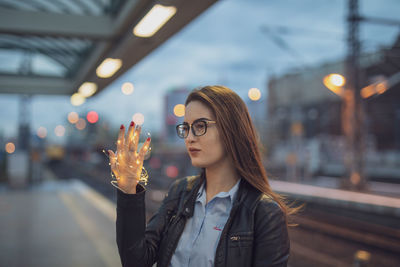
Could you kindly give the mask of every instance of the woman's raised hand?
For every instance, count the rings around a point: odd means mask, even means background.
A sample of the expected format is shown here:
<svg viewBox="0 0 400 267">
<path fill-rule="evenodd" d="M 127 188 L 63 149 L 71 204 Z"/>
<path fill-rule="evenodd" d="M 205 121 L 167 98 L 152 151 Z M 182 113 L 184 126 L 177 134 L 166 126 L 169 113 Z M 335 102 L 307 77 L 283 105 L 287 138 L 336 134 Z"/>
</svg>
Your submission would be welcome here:
<svg viewBox="0 0 400 267">
<path fill-rule="evenodd" d="M 136 186 L 139 181 L 142 172 L 143 162 L 151 141 L 150 137 L 148 137 L 138 153 L 138 147 L 141 128 L 140 126 L 135 127 L 133 120 L 130 125 L 127 133 L 125 137 L 125 129 L 124 125 L 121 125 L 117 143 L 117 150 L 114 154 L 113 150 L 108 150 L 111 169 L 115 176 L 118 184 L 118 187 L 126 193 L 132 194 L 136 194 Z"/>
</svg>

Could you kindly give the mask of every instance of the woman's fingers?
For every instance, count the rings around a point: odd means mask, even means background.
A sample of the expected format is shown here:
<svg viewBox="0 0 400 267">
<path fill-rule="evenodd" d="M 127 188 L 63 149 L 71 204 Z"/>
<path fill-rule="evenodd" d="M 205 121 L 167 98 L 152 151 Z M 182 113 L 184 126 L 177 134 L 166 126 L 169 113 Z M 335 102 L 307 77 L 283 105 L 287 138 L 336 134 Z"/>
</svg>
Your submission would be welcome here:
<svg viewBox="0 0 400 267">
<path fill-rule="evenodd" d="M 119 161 L 121 159 L 123 154 L 124 154 L 125 134 L 125 129 L 124 125 L 121 125 L 118 137 L 117 144 L 117 156 Z"/>
<path fill-rule="evenodd" d="M 131 122 L 128 131 L 125 141 L 125 145 L 128 147 L 128 151 L 130 151 L 130 152 L 134 150 L 134 142 L 133 137 L 135 128 L 135 124 L 132 120 Z"/>
<path fill-rule="evenodd" d="M 117 178 L 119 176 L 118 169 L 116 164 L 117 162 L 117 158 L 113 151 L 112 150 L 108 150 L 109 157 L 111 170 Z"/>
<path fill-rule="evenodd" d="M 143 164 L 144 158 L 146 154 L 150 148 L 150 145 L 151 139 L 149 136 L 144 143 L 141 149 L 140 150 L 139 155 L 138 159 L 139 157 L 140 162 L 142 162 Z"/>
<path fill-rule="evenodd" d="M 141 126 L 139 125 L 137 125 L 134 131 L 133 138 L 133 143 L 134 141 L 133 147 L 134 145 L 133 149 L 136 153 L 138 149 L 139 139 L 141 131 Z"/>
</svg>

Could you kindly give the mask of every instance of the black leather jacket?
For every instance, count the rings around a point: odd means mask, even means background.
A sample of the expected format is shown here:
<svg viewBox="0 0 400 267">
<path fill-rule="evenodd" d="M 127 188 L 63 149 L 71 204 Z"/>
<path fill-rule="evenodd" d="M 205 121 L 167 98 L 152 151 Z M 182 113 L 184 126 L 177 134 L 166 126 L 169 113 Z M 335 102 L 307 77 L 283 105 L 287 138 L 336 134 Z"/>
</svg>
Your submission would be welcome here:
<svg viewBox="0 0 400 267">
<path fill-rule="evenodd" d="M 191 176 L 174 182 L 157 213 L 152 217 L 146 227 L 145 208 L 145 187 L 138 185 L 136 194 L 125 194 L 118 189 L 117 204 L 117 220 L 116 224 L 118 249 L 123 266 L 151 266 L 156 262 L 159 267 L 168 267 L 181 235 L 185 226 L 186 220 L 193 215 L 195 200 L 204 176 Z M 284 215 L 276 202 L 250 185 L 246 180 L 242 179 L 229 217 L 223 230 L 215 253 L 214 266 L 240 267 L 251 266 L 287 266 L 290 244 Z"/>
</svg>

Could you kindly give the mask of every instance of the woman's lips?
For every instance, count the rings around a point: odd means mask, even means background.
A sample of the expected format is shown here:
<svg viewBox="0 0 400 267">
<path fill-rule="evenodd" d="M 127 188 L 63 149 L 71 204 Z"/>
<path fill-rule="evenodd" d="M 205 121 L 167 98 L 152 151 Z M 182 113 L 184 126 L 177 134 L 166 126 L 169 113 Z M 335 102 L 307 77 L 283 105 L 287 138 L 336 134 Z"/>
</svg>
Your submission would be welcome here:
<svg viewBox="0 0 400 267">
<path fill-rule="evenodd" d="M 189 152 L 191 155 L 195 155 L 199 153 L 201 151 L 199 149 L 189 148 Z"/>
</svg>

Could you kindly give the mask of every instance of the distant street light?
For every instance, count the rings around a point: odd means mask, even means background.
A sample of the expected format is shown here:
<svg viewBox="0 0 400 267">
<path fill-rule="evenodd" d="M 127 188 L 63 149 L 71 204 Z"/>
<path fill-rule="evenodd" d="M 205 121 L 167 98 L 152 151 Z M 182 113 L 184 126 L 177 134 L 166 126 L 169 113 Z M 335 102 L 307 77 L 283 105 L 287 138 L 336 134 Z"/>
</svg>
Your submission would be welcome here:
<svg viewBox="0 0 400 267">
<path fill-rule="evenodd" d="M 342 96 L 344 88 L 343 88 L 346 83 L 346 80 L 343 75 L 334 73 L 332 74 L 330 74 L 324 77 L 323 82 L 324 85 L 330 90 L 337 95 Z"/>
<path fill-rule="evenodd" d="M 126 82 L 122 85 L 121 90 L 124 93 L 122 94 L 128 95 L 132 94 L 134 90 L 134 88 L 133 84 L 129 82 Z"/>
<path fill-rule="evenodd" d="M 185 114 L 185 106 L 182 104 L 177 104 L 176 106 L 175 104 L 173 111 L 175 116 L 179 117 L 183 117 Z"/>
<path fill-rule="evenodd" d="M 257 88 L 251 88 L 250 90 L 249 88 L 248 94 L 248 98 L 249 96 L 250 100 L 255 101 L 259 100 L 261 97 L 261 93 L 259 89 Z"/>
</svg>

